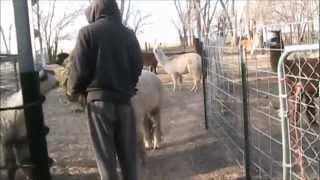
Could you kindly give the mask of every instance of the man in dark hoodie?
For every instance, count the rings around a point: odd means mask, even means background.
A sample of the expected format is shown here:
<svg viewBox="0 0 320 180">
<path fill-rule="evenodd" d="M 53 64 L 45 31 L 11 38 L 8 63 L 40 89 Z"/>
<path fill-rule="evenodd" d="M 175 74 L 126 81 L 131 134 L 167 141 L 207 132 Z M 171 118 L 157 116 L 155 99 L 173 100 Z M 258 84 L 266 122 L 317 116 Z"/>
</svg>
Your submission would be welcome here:
<svg viewBox="0 0 320 180">
<path fill-rule="evenodd" d="M 122 170 L 122 175 L 124 180 L 137 180 L 136 133 L 135 121 L 132 107 L 130 101 L 131 97 L 136 93 L 135 87 L 143 67 L 141 50 L 134 32 L 122 25 L 120 12 L 115 0 L 94 0 L 86 11 L 86 15 L 90 24 L 82 28 L 79 32 L 70 74 L 70 82 L 71 95 L 85 95 L 88 103 L 89 127 L 91 137 L 96 155 L 96 159 L 100 175 L 102 180 L 117 180 L 117 160 L 116 156 L 118 156 L 120 166 Z"/>
</svg>

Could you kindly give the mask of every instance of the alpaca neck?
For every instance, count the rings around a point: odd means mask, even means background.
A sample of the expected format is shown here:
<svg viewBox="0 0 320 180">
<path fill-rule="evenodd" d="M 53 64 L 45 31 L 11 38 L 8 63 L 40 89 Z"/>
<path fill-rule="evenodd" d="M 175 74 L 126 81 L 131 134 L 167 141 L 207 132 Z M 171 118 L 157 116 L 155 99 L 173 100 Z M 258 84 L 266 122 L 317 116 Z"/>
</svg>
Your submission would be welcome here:
<svg viewBox="0 0 320 180">
<path fill-rule="evenodd" d="M 163 51 L 159 50 L 158 54 L 157 52 L 156 54 L 156 58 L 159 63 L 159 64 L 164 65 L 167 63 L 169 58 L 165 55 Z"/>
</svg>

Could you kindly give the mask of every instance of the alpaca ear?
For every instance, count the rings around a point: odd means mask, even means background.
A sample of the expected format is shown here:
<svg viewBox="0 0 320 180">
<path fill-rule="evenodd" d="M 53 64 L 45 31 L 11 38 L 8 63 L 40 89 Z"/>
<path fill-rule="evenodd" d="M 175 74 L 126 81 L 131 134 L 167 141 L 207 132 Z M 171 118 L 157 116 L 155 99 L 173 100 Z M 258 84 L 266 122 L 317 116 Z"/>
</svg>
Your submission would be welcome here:
<svg viewBox="0 0 320 180">
<path fill-rule="evenodd" d="M 40 81 L 44 81 L 48 79 L 48 75 L 45 69 L 41 69 L 39 72 L 39 79 Z"/>
<path fill-rule="evenodd" d="M 154 49 L 159 49 L 160 45 L 160 43 L 155 43 L 154 48 L 152 49 L 156 50 Z"/>
</svg>

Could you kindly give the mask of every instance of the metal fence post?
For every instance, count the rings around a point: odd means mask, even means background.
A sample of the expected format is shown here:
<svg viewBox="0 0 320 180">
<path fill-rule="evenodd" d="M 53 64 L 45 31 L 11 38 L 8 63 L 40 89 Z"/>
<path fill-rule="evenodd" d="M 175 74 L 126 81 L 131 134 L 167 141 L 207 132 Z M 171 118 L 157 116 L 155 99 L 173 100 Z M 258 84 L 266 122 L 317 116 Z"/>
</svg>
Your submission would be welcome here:
<svg viewBox="0 0 320 180">
<path fill-rule="evenodd" d="M 28 5 L 27 0 L 13 0 L 15 21 L 17 38 L 18 50 L 18 59 L 20 72 L 21 84 L 24 105 L 39 102 L 41 97 L 40 93 L 38 73 L 34 69 L 33 56 L 32 51 L 30 29 L 28 10 Z M 40 103 L 35 106 L 25 108 L 24 111 L 26 122 L 27 134 L 30 141 L 29 148 L 30 146 L 30 152 L 31 160 L 33 164 L 32 180 L 51 180 L 50 172 L 49 169 L 47 143 L 45 137 L 46 133 L 44 128 L 43 115 L 41 103 Z"/>
<path fill-rule="evenodd" d="M 207 131 L 209 127 L 208 121 L 207 110 L 207 97 L 206 88 L 207 66 L 205 52 L 203 50 L 203 44 L 200 40 L 199 38 L 194 38 L 193 41 L 197 53 L 201 56 L 202 70 L 202 83 L 203 87 L 204 105 L 205 123 L 205 127 Z"/>
<path fill-rule="evenodd" d="M 279 89 L 280 108 L 281 118 L 282 139 L 282 149 L 283 153 L 282 154 L 283 176 L 283 180 L 287 180 L 290 179 L 290 171 L 291 165 L 290 156 L 290 146 L 289 144 L 290 142 L 288 134 L 289 130 L 288 115 L 288 109 L 286 87 L 284 86 L 280 86 Z M 277 72 L 278 72 L 278 77 L 279 82 L 281 82 L 279 79 L 284 79 L 285 74 L 282 63 L 284 60 L 285 55 L 288 55 L 285 53 L 287 52 L 283 53 L 279 60 Z"/>
<path fill-rule="evenodd" d="M 241 45 L 240 47 L 240 67 L 242 87 L 241 93 L 242 95 L 242 113 L 244 136 L 244 151 L 245 151 L 244 155 L 245 165 L 245 171 L 246 179 L 249 180 L 251 179 L 250 170 L 250 151 L 249 132 L 249 125 L 248 106 L 248 97 L 247 78 L 247 72 L 245 58 L 245 50 Z"/>
</svg>

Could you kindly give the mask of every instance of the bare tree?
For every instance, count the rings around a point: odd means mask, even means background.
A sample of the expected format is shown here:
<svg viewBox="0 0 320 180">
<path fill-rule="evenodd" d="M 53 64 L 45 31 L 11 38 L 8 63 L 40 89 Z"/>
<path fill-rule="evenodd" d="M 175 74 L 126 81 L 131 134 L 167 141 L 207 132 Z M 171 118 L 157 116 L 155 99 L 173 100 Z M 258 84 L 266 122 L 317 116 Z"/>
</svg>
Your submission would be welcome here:
<svg viewBox="0 0 320 180">
<path fill-rule="evenodd" d="M 259 2 L 255 1 L 251 1 L 255 4 L 252 5 L 253 9 L 249 14 L 251 15 L 250 18 L 254 19 L 258 22 L 264 24 L 269 24 L 273 23 L 272 10 L 272 1 L 263 1 Z"/>
<path fill-rule="evenodd" d="M 131 0 L 121 0 L 120 3 L 120 9 L 122 21 L 125 26 L 128 26 L 128 23 L 130 18 L 132 14 L 132 7 Z"/>
<path fill-rule="evenodd" d="M 273 18 L 279 20 L 277 21 L 287 23 L 298 22 L 302 22 L 291 26 L 292 29 L 297 35 L 296 41 L 301 42 L 304 40 L 306 30 L 309 23 L 306 23 L 314 20 L 317 16 L 319 6 L 316 6 L 316 1 L 309 0 L 311 1 L 295 0 L 297 1 L 287 2 L 289 1 L 284 1 L 278 4 L 278 6 L 277 7 L 274 3 L 273 6 L 274 9 Z M 284 9 L 279 9 L 282 8 Z"/>
<path fill-rule="evenodd" d="M 179 39 L 181 44 L 184 45 L 185 45 L 184 41 L 185 43 L 185 37 L 184 39 L 183 33 L 181 29 L 181 25 L 180 25 L 176 23 L 180 23 L 173 20 L 171 21 L 172 23 L 175 27 L 178 33 Z"/>
<path fill-rule="evenodd" d="M 237 44 L 238 32 L 238 21 L 237 17 L 238 19 L 237 12 L 235 10 L 235 0 L 232 0 L 231 11 L 231 15 L 233 18 L 233 28 L 234 26 L 233 33 L 233 41 L 232 45 L 236 45 Z"/>
<path fill-rule="evenodd" d="M 217 12 L 219 3 L 222 6 L 223 12 L 220 16 L 225 16 L 229 18 L 228 24 L 231 29 L 233 26 L 229 16 L 226 4 L 229 1 L 217 0 L 192 0 L 188 1 L 180 0 L 174 0 L 174 4 L 176 8 L 178 15 L 178 21 L 175 21 L 174 24 L 179 34 L 182 45 L 191 45 L 185 42 L 187 38 L 188 34 L 198 35 L 199 31 L 206 40 L 212 29 L 214 21 L 217 15 L 219 16 Z M 221 23 L 218 25 L 222 25 Z M 231 14 L 234 15 L 235 13 Z"/>
<path fill-rule="evenodd" d="M 6 53 L 9 54 L 10 50 L 9 51 L 9 47 L 7 43 L 7 40 L 6 40 L 4 32 L 0 24 L 0 40 L 1 38 L 2 37 L 4 45 L 6 49 Z M 1 51 L 1 47 L 0 49 Z"/>
<path fill-rule="evenodd" d="M 231 19 L 226 5 L 228 4 L 225 4 L 229 2 L 229 0 L 227 0 L 224 2 L 223 0 L 219 0 L 220 3 L 223 9 L 223 13 L 228 23 L 226 24 L 228 25 L 230 30 L 234 29 L 233 28 Z M 229 32 L 233 33 L 232 31 Z"/>
<path fill-rule="evenodd" d="M 174 4 L 177 11 L 178 17 L 178 21 L 173 22 L 179 34 L 180 39 L 181 43 L 185 48 L 187 46 L 191 43 L 189 42 L 188 41 L 188 34 L 190 33 L 191 29 L 191 22 L 190 13 L 191 15 L 192 2 L 190 1 L 178 0 L 174 0 Z"/>
<path fill-rule="evenodd" d="M 120 5 L 119 4 L 121 14 L 122 22 L 125 26 L 132 28 L 133 30 L 136 34 L 141 33 L 143 32 L 143 28 L 149 24 L 148 20 L 151 16 L 151 14 L 143 14 L 140 10 L 136 10 L 136 9 L 132 7 L 132 0 L 123 0 L 119 1 Z"/>
<path fill-rule="evenodd" d="M 137 10 L 133 15 L 132 26 L 133 30 L 136 34 L 143 33 L 143 31 L 144 27 L 150 24 L 147 20 L 152 16 L 150 14 L 146 15 L 143 15 L 141 11 L 139 10 Z"/>
<path fill-rule="evenodd" d="M 47 63 L 45 61 L 43 49 L 43 41 L 40 31 L 41 27 L 41 23 L 40 18 L 41 20 L 40 13 L 40 6 L 38 1 L 33 0 L 32 4 L 36 6 L 33 9 L 33 11 L 36 17 L 36 23 L 35 27 L 36 25 L 35 32 L 35 37 L 38 37 L 40 49 L 40 56 L 43 62 L 41 63 L 43 64 Z"/>
<path fill-rule="evenodd" d="M 214 18 L 216 14 L 218 4 L 218 0 L 214 1 L 210 0 L 205 0 L 204 3 L 201 8 L 202 26 L 202 30 L 201 30 L 205 38 L 209 35 L 212 25 Z"/>
<path fill-rule="evenodd" d="M 286 24 L 293 23 L 297 24 L 290 25 L 291 31 L 298 35 L 297 36 L 296 40 L 301 42 L 303 39 L 309 22 L 313 21 L 318 18 L 319 4 L 317 0 L 297 0 L 293 1 L 285 0 L 283 1 L 254 1 L 255 10 L 251 13 L 255 19 L 257 19 L 260 23 L 267 24 L 272 24 L 270 23 L 278 24 L 282 23 Z M 314 26 L 310 22 L 309 25 Z M 315 29 L 312 26 L 311 29 Z"/>
<path fill-rule="evenodd" d="M 40 46 L 40 51 L 44 51 L 43 50 L 45 46 L 45 53 L 41 52 L 47 55 L 48 63 L 52 63 L 55 62 L 59 47 L 59 41 L 64 40 L 70 39 L 71 34 L 64 31 L 68 26 L 72 24 L 75 19 L 83 12 L 83 8 L 82 8 L 68 12 L 65 11 L 61 17 L 56 17 L 56 0 L 51 0 L 53 1 L 45 3 L 49 3 L 49 8 L 46 12 L 43 8 L 42 10 L 40 3 L 36 2 L 33 10 L 35 17 L 36 25 L 35 23 L 36 34 L 37 39 L 38 38 Z"/>
</svg>

